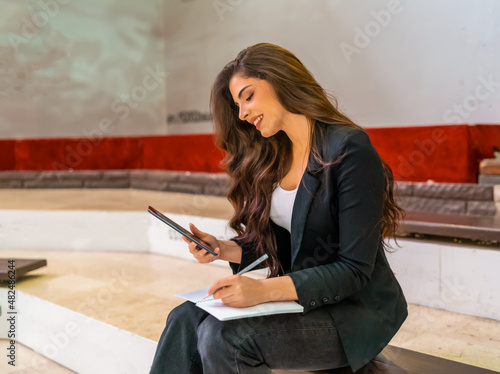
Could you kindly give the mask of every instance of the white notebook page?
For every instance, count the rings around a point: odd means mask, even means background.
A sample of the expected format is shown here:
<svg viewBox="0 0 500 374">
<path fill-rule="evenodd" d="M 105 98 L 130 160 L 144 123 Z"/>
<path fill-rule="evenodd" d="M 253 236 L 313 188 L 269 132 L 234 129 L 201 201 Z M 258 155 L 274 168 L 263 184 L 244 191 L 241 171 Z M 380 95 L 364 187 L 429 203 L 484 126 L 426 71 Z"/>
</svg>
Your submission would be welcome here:
<svg viewBox="0 0 500 374">
<path fill-rule="evenodd" d="M 226 306 L 221 300 L 215 300 L 211 297 L 203 301 L 201 301 L 208 293 L 208 288 L 204 288 L 175 295 L 176 296 L 190 301 L 196 304 L 197 306 L 211 314 L 221 321 L 266 315 L 289 313 L 299 313 L 303 312 L 303 307 L 299 304 L 293 301 L 281 301 L 265 303 L 250 307 L 242 308 L 238 308 Z"/>
</svg>

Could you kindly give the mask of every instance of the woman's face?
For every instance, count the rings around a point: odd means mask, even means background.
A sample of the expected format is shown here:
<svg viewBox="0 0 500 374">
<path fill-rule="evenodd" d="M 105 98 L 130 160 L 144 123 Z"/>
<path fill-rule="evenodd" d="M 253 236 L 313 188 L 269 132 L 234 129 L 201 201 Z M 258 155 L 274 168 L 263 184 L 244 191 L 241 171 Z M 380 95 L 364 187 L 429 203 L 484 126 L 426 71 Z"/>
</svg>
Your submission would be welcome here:
<svg viewBox="0 0 500 374">
<path fill-rule="evenodd" d="M 230 79 L 229 87 L 232 97 L 239 110 L 239 118 L 247 122 L 256 127 L 265 138 L 272 136 L 282 129 L 285 117 L 288 113 L 277 99 L 275 92 L 271 85 L 267 81 L 254 78 L 249 78 L 245 77 L 240 74 L 236 74 Z"/>
</svg>

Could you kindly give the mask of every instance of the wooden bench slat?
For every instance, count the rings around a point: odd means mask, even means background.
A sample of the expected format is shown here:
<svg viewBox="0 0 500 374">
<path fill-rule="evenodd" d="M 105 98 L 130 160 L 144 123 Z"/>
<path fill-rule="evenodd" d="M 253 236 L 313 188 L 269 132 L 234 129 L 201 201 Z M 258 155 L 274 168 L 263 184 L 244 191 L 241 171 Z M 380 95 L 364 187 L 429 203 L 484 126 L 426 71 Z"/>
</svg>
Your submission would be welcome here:
<svg viewBox="0 0 500 374">
<path fill-rule="evenodd" d="M 400 234 L 406 234 L 413 233 L 433 235 L 476 240 L 493 241 L 500 241 L 500 216 L 472 216 L 449 214 L 444 214 L 417 212 L 412 212 L 407 212 L 404 220 L 401 224 L 399 231 Z"/>
<path fill-rule="evenodd" d="M 388 346 L 383 352 L 384 356 L 398 366 L 406 370 L 408 374 L 493 374 L 497 372 L 482 368 L 430 355 L 392 346 Z"/>
<path fill-rule="evenodd" d="M 497 372 L 457 362 L 425 354 L 412 351 L 402 348 L 391 346 L 387 346 L 380 355 L 368 364 L 356 372 L 356 374 L 493 374 Z M 348 367 L 323 371 L 301 371 L 279 370 L 273 370 L 273 374 L 353 374 L 352 370 Z"/>
</svg>

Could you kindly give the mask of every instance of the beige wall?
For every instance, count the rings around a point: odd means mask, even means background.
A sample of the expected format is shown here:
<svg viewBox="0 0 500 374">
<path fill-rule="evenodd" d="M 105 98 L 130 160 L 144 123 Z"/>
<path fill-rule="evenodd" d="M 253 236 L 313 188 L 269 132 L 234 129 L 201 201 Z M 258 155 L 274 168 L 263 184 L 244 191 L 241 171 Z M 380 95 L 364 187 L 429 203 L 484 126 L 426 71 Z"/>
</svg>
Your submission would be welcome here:
<svg viewBox="0 0 500 374">
<path fill-rule="evenodd" d="M 340 107 L 362 126 L 371 127 L 434 125 L 462 123 L 500 123 L 500 65 L 497 60 L 500 50 L 500 2 L 496 0 L 253 0 L 178 0 L 168 2 L 166 44 L 167 68 L 170 73 L 167 89 L 169 118 L 176 119 L 175 115 L 183 111 L 196 110 L 203 113 L 208 111 L 208 98 L 212 82 L 221 68 L 247 46 L 264 41 L 282 45 L 297 55 L 325 88 L 337 97 Z M 170 132 L 210 131 L 210 122 L 178 122 L 170 125 Z"/>
<path fill-rule="evenodd" d="M 500 3 L 496 0 L 333 0 L 157 0 L 144 1 L 122 0 L 0 0 L 0 138 L 27 137 L 81 136 L 98 131 L 106 135 L 125 135 L 212 132 L 208 104 L 211 84 L 221 68 L 246 46 L 265 41 L 282 45 L 296 54 L 325 88 L 336 96 L 342 109 L 364 127 L 450 124 L 459 123 L 500 123 L 500 66 L 497 61 L 500 48 Z"/>
<path fill-rule="evenodd" d="M 0 103 L 0 138 L 27 137 L 82 136 L 97 129 L 108 135 L 143 134 L 162 134 L 166 132 L 165 118 L 166 114 L 164 63 L 163 4 L 159 1 L 139 2 L 131 0 L 54 0 L 18 1 L 0 0 L 0 51 L 4 65 L 0 71 L 0 78 L 2 89 Z"/>
</svg>

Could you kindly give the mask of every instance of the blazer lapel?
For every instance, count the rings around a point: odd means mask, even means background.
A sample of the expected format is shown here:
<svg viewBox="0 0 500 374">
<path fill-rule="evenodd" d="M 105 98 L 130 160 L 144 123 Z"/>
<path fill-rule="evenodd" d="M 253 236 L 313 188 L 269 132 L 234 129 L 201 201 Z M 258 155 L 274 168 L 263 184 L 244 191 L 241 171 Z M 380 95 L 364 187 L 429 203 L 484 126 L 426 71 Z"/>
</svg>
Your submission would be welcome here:
<svg viewBox="0 0 500 374">
<path fill-rule="evenodd" d="M 320 184 L 320 181 L 317 175 L 312 174 L 308 167 L 303 176 L 297 192 L 292 212 L 291 233 L 291 264 L 292 268 L 302 243 L 306 219 L 313 199 Z"/>
</svg>

